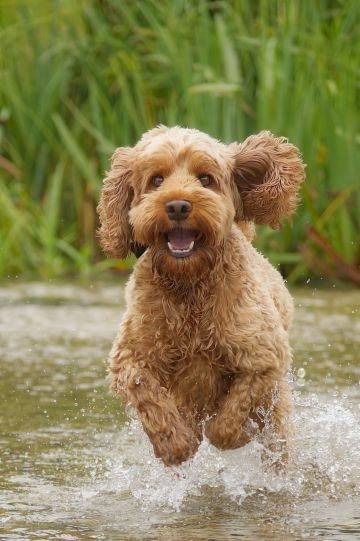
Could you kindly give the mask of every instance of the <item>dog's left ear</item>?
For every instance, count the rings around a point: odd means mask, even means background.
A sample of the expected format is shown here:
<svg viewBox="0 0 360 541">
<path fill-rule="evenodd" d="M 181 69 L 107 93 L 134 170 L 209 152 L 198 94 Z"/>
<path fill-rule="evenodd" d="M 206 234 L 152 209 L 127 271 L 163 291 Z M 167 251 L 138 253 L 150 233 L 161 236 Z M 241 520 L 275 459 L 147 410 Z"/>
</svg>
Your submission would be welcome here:
<svg viewBox="0 0 360 541">
<path fill-rule="evenodd" d="M 282 137 L 276 137 L 266 130 L 258 134 L 248 137 L 242 144 L 231 144 L 231 149 L 235 158 L 234 173 L 234 178 L 241 200 L 235 218 L 253 221 L 260 225 L 268 224 L 274 228 L 278 228 L 282 220 L 290 216 L 294 212 L 297 202 L 297 194 L 299 187 L 305 176 L 304 172 L 305 166 L 301 158 L 299 150 Z"/>
</svg>

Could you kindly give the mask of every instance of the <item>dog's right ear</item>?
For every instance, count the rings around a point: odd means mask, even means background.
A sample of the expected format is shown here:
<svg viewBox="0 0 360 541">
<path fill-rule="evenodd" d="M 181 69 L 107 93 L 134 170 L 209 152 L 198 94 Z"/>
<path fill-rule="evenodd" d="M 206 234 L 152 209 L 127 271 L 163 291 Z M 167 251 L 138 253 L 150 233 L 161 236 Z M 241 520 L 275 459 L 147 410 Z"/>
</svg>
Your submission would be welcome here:
<svg viewBox="0 0 360 541">
<path fill-rule="evenodd" d="M 111 169 L 104 180 L 100 200 L 97 209 L 99 216 L 101 225 L 98 231 L 101 244 L 104 250 L 109 256 L 122 259 L 127 257 L 131 247 L 132 237 L 131 227 L 129 223 L 128 216 L 133 195 L 133 189 L 130 182 L 130 178 L 132 173 L 131 165 L 132 159 L 132 148 L 127 147 L 117 148 L 112 157 Z"/>
</svg>

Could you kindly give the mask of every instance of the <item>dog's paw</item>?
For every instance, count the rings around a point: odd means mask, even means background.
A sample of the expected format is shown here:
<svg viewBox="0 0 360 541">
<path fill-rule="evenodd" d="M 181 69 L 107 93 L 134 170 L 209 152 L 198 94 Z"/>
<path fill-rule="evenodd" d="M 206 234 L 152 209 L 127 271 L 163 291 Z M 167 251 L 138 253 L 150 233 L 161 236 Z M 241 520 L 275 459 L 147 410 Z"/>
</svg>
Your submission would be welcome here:
<svg viewBox="0 0 360 541">
<path fill-rule="evenodd" d="M 254 435 L 255 433 L 248 424 L 244 426 L 241 425 L 235 426 L 227 420 L 221 417 L 215 416 L 206 423 L 205 428 L 205 434 L 211 444 L 218 448 L 223 450 L 239 448 L 247 444 Z"/>
<path fill-rule="evenodd" d="M 184 426 L 177 425 L 165 433 L 158 433 L 152 442 L 153 444 L 155 456 L 162 459 L 165 465 L 170 466 L 178 465 L 192 457 L 196 452 L 199 446 L 199 442 L 192 430 Z"/>
</svg>

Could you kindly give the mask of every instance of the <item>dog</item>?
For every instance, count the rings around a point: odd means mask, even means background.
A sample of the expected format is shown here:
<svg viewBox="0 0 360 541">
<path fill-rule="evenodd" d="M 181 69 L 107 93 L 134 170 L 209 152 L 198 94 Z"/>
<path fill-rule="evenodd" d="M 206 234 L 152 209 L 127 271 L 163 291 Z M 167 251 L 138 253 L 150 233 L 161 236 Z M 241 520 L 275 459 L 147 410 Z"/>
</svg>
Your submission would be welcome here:
<svg viewBox="0 0 360 541">
<path fill-rule="evenodd" d="M 269 452 L 278 452 L 278 462 L 285 461 L 291 425 L 292 398 L 287 376 L 293 358 L 288 335 L 293 312 L 293 302 L 280 274 L 252 245 L 255 224 L 278 228 L 282 220 L 291 216 L 296 207 L 299 187 L 304 178 L 304 166 L 298 149 L 282 137 L 276 137 L 266 131 L 248 137 L 244 142 L 227 145 L 195 129 L 159 126 L 144 134 L 134 147 L 118 148 L 113 155 L 111 169 L 104 181 L 98 209 L 100 220 L 99 236 L 103 249 L 112 257 L 124 259 L 135 245 L 141 254 L 126 287 L 127 308 L 110 355 L 109 370 L 112 389 L 135 408 L 157 457 L 167 466 L 177 465 L 191 458 L 205 435 L 211 444 L 222 450 L 242 447 L 267 427 L 273 436 L 268 443 Z"/>
</svg>

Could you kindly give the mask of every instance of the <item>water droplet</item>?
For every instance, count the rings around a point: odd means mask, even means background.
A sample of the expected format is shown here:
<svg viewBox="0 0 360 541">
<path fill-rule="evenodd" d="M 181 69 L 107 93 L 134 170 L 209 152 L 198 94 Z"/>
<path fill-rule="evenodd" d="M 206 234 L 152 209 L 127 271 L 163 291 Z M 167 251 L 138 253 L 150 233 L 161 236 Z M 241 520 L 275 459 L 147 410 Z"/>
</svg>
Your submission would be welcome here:
<svg viewBox="0 0 360 541">
<path fill-rule="evenodd" d="M 297 372 L 297 376 L 302 379 L 305 377 L 305 373 L 306 373 L 304 368 L 299 368 Z"/>
</svg>

